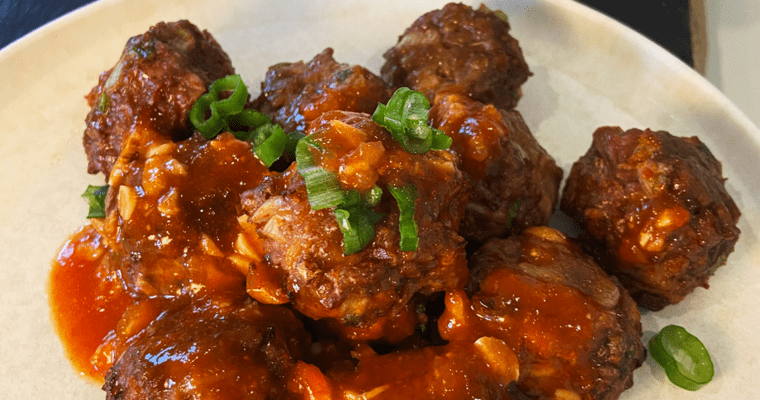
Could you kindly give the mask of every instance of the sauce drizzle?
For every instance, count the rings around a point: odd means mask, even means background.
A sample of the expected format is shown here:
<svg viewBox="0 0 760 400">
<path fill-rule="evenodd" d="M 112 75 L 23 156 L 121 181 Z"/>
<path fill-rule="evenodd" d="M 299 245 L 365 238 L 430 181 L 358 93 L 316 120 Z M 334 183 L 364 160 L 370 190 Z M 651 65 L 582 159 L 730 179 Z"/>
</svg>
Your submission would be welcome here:
<svg viewBox="0 0 760 400">
<path fill-rule="evenodd" d="M 105 372 L 110 365 L 95 366 L 90 363 L 90 359 L 109 333 L 113 332 L 123 312 L 133 301 L 110 271 L 105 260 L 109 253 L 99 234 L 89 223 L 71 235 L 61 248 L 53 262 L 48 284 L 49 301 L 53 325 L 63 344 L 66 355 L 70 360 L 74 369 L 82 376 L 102 384 Z"/>
</svg>

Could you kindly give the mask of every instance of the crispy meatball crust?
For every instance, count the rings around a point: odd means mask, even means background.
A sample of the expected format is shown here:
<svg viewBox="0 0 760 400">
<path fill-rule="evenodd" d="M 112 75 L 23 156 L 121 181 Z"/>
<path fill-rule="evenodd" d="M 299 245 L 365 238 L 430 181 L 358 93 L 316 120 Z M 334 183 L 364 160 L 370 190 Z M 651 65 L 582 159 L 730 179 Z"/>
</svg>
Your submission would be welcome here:
<svg viewBox="0 0 760 400">
<path fill-rule="evenodd" d="M 476 10 L 462 4 L 450 3 L 440 10 L 431 11 L 418 18 L 399 38 L 398 43 L 384 54 L 386 62 L 381 69 L 381 76 L 395 87 L 406 86 L 421 92 L 431 100 L 439 93 L 453 93 L 462 94 L 484 103 L 492 103 L 502 109 L 510 109 L 515 107 L 521 95 L 520 87 L 531 74 L 516 39 L 509 35 L 510 26 L 504 15 L 500 16 L 483 6 Z"/>
<path fill-rule="evenodd" d="M 324 112 L 336 110 L 372 113 L 376 108 L 378 103 L 386 103 L 392 94 L 391 87 L 380 78 L 365 68 L 358 65 L 350 65 L 336 62 L 333 57 L 333 49 L 327 48 L 307 63 L 302 62 L 277 64 L 269 68 L 265 80 L 261 85 L 262 92 L 253 104 L 255 108 L 269 116 L 275 123 L 279 123 L 287 133 L 296 130 L 305 131 L 309 122 L 317 118 Z"/>
<path fill-rule="evenodd" d="M 375 224 L 375 238 L 358 253 L 344 256 L 343 239 L 332 208 L 311 210 L 304 181 L 294 164 L 281 175 L 268 178 L 258 187 L 243 194 L 243 207 L 262 240 L 267 259 L 253 266 L 249 275 L 248 291 L 254 298 L 272 302 L 291 302 L 297 310 L 312 318 L 333 318 L 348 326 L 364 328 L 370 326 L 380 317 L 389 313 L 397 314 L 417 291 L 425 294 L 463 286 L 467 275 L 465 241 L 456 233 L 466 199 L 465 183 L 451 153 L 444 151 L 416 155 L 406 152 L 388 133 L 365 114 L 335 111 L 325 114 L 311 125 L 309 138 L 315 138 L 324 149 L 321 165 L 338 176 L 344 189 L 368 190 L 377 184 L 385 192 L 375 210 L 385 215 Z M 418 226 L 419 245 L 417 251 L 400 251 L 399 209 L 386 187 L 413 184 L 418 191 L 414 216 Z"/>
<path fill-rule="evenodd" d="M 453 139 L 451 150 L 459 156 L 458 165 L 472 189 L 459 233 L 467 239 L 482 242 L 492 237 L 501 237 L 520 232 L 530 226 L 548 224 L 553 214 L 558 201 L 562 170 L 534 138 L 519 112 L 515 110 L 505 111 L 467 98 L 461 95 L 445 95 L 437 97 L 430 113 L 431 125 L 441 130 Z"/>
<path fill-rule="evenodd" d="M 234 73 L 231 61 L 209 32 L 200 30 L 190 22 L 183 20 L 177 22 L 157 24 L 144 34 L 131 38 L 114 68 L 101 74 L 98 85 L 86 96 L 88 104 L 92 108 L 86 119 L 87 126 L 84 134 L 83 143 L 88 159 L 88 172 L 92 174 L 103 172 L 108 179 L 111 169 L 123 147 L 125 138 L 138 122 L 147 125 L 168 139 L 179 140 L 189 137 L 193 131 L 189 128 L 188 113 L 193 104 L 214 80 Z"/>
<path fill-rule="evenodd" d="M 531 398 L 575 398 L 591 400 L 617 399 L 621 392 L 632 385 L 633 370 L 641 365 L 645 357 L 639 313 L 635 303 L 615 278 L 611 278 L 577 245 L 569 240 L 560 232 L 548 227 L 531 227 L 518 236 L 490 240 L 470 258 L 471 279 L 464 292 L 447 293 L 446 311 L 439 321 L 442 337 L 451 341 L 467 340 L 474 337 L 491 336 L 504 341 L 517 353 L 520 361 L 520 378 L 516 385 Z"/>
<path fill-rule="evenodd" d="M 740 231 L 736 225 L 741 214 L 725 188 L 721 164 L 697 137 L 677 137 L 663 131 L 631 129 L 624 132 L 620 127 L 601 127 L 594 132 L 592 144 L 587 153 L 574 164 L 563 192 L 561 209 L 579 223 L 584 232 L 581 238 L 584 244 L 608 272 L 618 277 L 640 306 L 653 310 L 677 303 L 699 286 L 708 287 L 707 281 L 717 268 L 723 264 L 739 237 Z"/>
</svg>

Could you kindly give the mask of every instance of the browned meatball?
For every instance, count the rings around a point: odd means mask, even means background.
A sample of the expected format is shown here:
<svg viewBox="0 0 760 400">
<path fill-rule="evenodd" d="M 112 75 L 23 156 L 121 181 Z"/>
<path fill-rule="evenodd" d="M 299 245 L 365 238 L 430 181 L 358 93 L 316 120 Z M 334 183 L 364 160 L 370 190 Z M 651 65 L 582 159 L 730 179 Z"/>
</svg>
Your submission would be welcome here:
<svg viewBox="0 0 760 400">
<path fill-rule="evenodd" d="M 189 128 L 187 115 L 194 102 L 204 93 L 213 81 L 235 72 L 229 58 L 210 34 L 185 20 L 171 23 L 159 23 L 144 34 L 131 38 L 114 68 L 101 74 L 98 84 L 86 97 L 91 110 L 86 119 L 87 127 L 84 134 L 83 143 L 88 159 L 88 172 L 94 174 L 102 171 L 108 179 L 112 167 L 123 147 L 126 136 L 138 125 L 143 124 L 157 131 L 162 137 L 177 140 L 189 137 L 193 131 Z"/>
<path fill-rule="evenodd" d="M 582 240 L 605 269 L 618 277 L 639 305 L 656 311 L 669 304 L 677 303 L 699 286 L 707 287 L 708 278 L 726 260 L 741 232 L 736 226 L 741 213 L 725 189 L 721 164 L 698 138 L 677 137 L 663 131 L 632 129 L 624 132 L 620 127 L 602 127 L 594 132 L 591 148 L 573 166 L 563 193 L 561 209 L 577 221 L 584 232 Z"/>
<path fill-rule="evenodd" d="M 562 172 L 553 159 L 540 145 L 532 135 L 519 112 L 499 110 L 492 105 L 486 105 L 459 95 L 444 95 L 438 97 L 430 113 L 431 125 L 441 130 L 453 139 L 451 150 L 459 156 L 459 167 L 472 187 L 464 218 L 458 232 L 467 239 L 482 242 L 491 237 L 503 237 L 513 233 L 518 233 L 530 226 L 547 224 L 552 216 L 559 197 L 559 188 Z"/>
<path fill-rule="evenodd" d="M 291 370 L 307 351 L 310 343 L 302 325 L 290 310 L 283 307 L 260 305 L 255 302 L 243 305 L 225 300 L 168 301 L 153 299 L 127 312 L 136 318 L 122 320 L 125 332 L 134 334 L 117 342 L 114 366 L 107 372 L 103 388 L 107 393 L 106 398 L 114 400 L 160 399 L 260 399 L 285 398 Z M 145 313 L 158 316 L 155 320 L 144 320 Z"/>
<path fill-rule="evenodd" d="M 262 256 L 256 249 L 256 237 L 246 234 L 238 218 L 241 214 L 240 194 L 257 186 L 269 171 L 252 152 L 250 143 L 237 140 L 230 133 L 223 133 L 211 141 L 197 135 L 188 140 L 174 142 L 155 131 L 143 128 L 130 135 L 113 169 L 111 184 L 106 201 L 106 219 L 93 219 L 93 224 L 103 236 L 113 253 L 108 259 L 131 293 L 140 296 L 187 294 L 194 292 L 236 289 L 243 291 L 249 262 Z"/>
<path fill-rule="evenodd" d="M 553 398 L 594 400 L 617 399 L 621 392 L 632 385 L 633 370 L 643 363 L 645 352 L 640 339 L 642 334 L 639 313 L 634 302 L 614 278 L 609 278 L 599 266 L 559 232 L 549 227 L 530 227 L 519 236 L 502 239 L 491 239 L 470 258 L 471 280 L 465 291 L 455 291 L 447 293 L 446 310 L 439 320 L 440 335 L 452 343 L 487 336 L 503 340 L 518 356 L 520 364 L 520 377 L 516 385 L 528 396 L 535 399 Z"/>
<path fill-rule="evenodd" d="M 477 11 L 466 5 L 450 3 L 441 10 L 432 11 L 421 16 L 399 38 L 398 43 L 384 54 L 386 61 L 381 70 L 381 75 L 395 87 L 406 86 L 421 92 L 431 100 L 439 93 L 453 93 L 462 94 L 484 103 L 492 103 L 502 109 L 510 109 L 515 107 L 521 95 L 520 87 L 531 74 L 525 61 L 517 41 L 509 34 L 510 26 L 503 14 L 496 14 L 482 5 Z"/>
<path fill-rule="evenodd" d="M 308 123 L 328 111 L 338 110 L 373 113 L 379 103 L 386 103 L 392 94 L 390 86 L 367 69 L 358 65 L 353 66 L 336 62 L 333 58 L 333 50 L 328 48 L 308 62 L 282 63 L 270 67 L 262 84 L 262 93 L 253 103 L 255 108 L 268 115 L 272 121 L 281 125 L 287 133 L 296 130 L 305 131 Z"/>
<path fill-rule="evenodd" d="M 310 125 L 308 138 L 323 148 L 313 151 L 317 164 L 337 177 L 342 189 L 366 192 L 376 185 L 384 191 L 381 202 L 372 209 L 385 215 L 375 224 L 375 235 L 366 247 L 354 254 L 345 255 L 342 235 L 332 207 L 312 211 L 303 178 L 294 164 L 281 175 L 268 178 L 257 188 L 243 194 L 243 205 L 262 240 L 267 259 L 251 268 L 248 284 L 248 293 L 263 302 L 280 303 L 290 301 L 297 310 L 314 319 L 333 318 L 350 327 L 366 328 L 375 323 L 380 316 L 398 314 L 417 291 L 425 294 L 463 286 L 467 275 L 464 240 L 456 233 L 466 199 L 464 182 L 451 153 L 445 151 L 431 152 L 419 155 L 406 152 L 385 129 L 374 123 L 367 114 L 334 111 L 324 114 Z M 416 251 L 400 251 L 399 208 L 387 188 L 414 185 L 418 193 L 414 217 L 418 227 L 419 244 Z"/>
<path fill-rule="evenodd" d="M 358 365 L 350 368 L 332 368 L 323 373 L 313 365 L 299 363 L 294 374 L 294 387 L 298 387 L 303 395 L 309 395 L 309 399 L 320 400 L 366 398 L 390 400 L 419 399 L 448 399 L 457 400 L 480 399 L 526 400 L 514 383 L 519 374 L 517 356 L 503 341 L 490 337 L 485 337 L 472 342 L 454 342 L 441 346 L 398 350 L 380 356 L 367 346 L 360 346 L 351 353 Z"/>
</svg>

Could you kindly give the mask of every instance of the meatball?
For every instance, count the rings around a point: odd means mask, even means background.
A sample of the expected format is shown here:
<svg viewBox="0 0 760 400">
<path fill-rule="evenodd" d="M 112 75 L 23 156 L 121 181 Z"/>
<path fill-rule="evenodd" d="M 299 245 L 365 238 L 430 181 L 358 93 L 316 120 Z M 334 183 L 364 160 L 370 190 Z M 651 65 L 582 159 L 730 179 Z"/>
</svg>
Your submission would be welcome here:
<svg viewBox="0 0 760 400">
<path fill-rule="evenodd" d="M 461 223 L 459 233 L 467 239 L 482 242 L 491 237 L 503 237 L 513 233 L 518 233 L 530 226 L 547 224 L 553 215 L 558 200 L 562 171 L 532 135 L 519 112 L 499 110 L 492 105 L 486 105 L 459 95 L 442 95 L 437 98 L 430 112 L 431 125 L 441 130 L 453 139 L 451 150 L 460 157 L 458 165 L 472 187 L 464 218 Z"/>
<path fill-rule="evenodd" d="M 262 241 L 267 258 L 253 265 L 249 274 L 248 291 L 255 299 L 270 303 L 291 302 L 295 309 L 314 319 L 331 318 L 353 328 L 368 328 L 384 315 L 398 315 L 416 292 L 425 294 L 463 286 L 467 276 L 465 241 L 456 233 L 466 199 L 465 183 L 450 151 L 432 151 L 422 154 L 407 153 L 391 134 L 372 121 L 367 114 L 333 111 L 312 122 L 306 138 L 317 144 L 310 151 L 318 165 L 337 179 L 342 189 L 366 193 L 375 186 L 383 190 L 379 203 L 371 209 L 383 215 L 374 225 L 374 236 L 365 248 L 346 256 L 342 232 L 336 220 L 335 207 L 312 210 L 304 180 L 295 163 L 280 175 L 267 177 L 261 185 L 243 195 L 243 206 Z M 418 195 L 414 203 L 414 219 L 418 227 L 417 251 L 401 251 L 399 225 L 400 210 L 389 189 L 405 187 L 414 186 Z"/>
<path fill-rule="evenodd" d="M 284 398 L 292 369 L 307 351 L 310 343 L 302 325 L 289 309 L 281 307 L 261 305 L 254 302 L 242 305 L 235 301 L 198 299 L 189 302 L 181 300 L 167 301 L 163 299 L 153 299 L 126 312 L 135 318 L 123 320 L 124 334 L 132 334 L 117 342 L 115 354 L 116 361 L 106 375 L 103 387 L 109 400 L 154 399 L 245 399 Z M 146 321 L 144 314 L 158 315 L 157 319 Z"/>
<path fill-rule="evenodd" d="M 328 48 L 307 63 L 301 61 L 294 63 L 281 63 L 270 67 L 261 86 L 263 92 L 253 103 L 254 107 L 269 116 L 273 122 L 280 124 L 287 133 L 297 130 L 305 131 L 309 122 L 315 119 L 325 112 L 336 110 L 372 113 L 379 103 L 386 103 L 391 96 L 392 91 L 389 85 L 364 67 L 339 63 L 333 59 L 333 50 Z"/>
<path fill-rule="evenodd" d="M 645 357 L 639 313 L 635 303 L 614 278 L 608 277 L 600 267 L 576 245 L 554 229 L 546 227 L 530 227 L 519 236 L 502 239 L 492 238 L 470 258 L 471 279 L 465 290 L 447 292 L 445 312 L 438 321 L 442 337 L 452 343 L 488 336 L 502 340 L 519 355 L 520 375 L 517 385 L 529 398 L 606 399 L 616 399 L 622 391 L 631 386 L 633 370 L 641 365 Z"/>
<path fill-rule="evenodd" d="M 203 94 L 214 80 L 235 73 L 229 58 L 208 32 L 200 30 L 187 20 L 170 23 L 159 23 L 144 34 L 130 38 L 119 61 L 112 69 L 101 74 L 98 84 L 86 97 L 91 110 L 87 117 L 83 143 L 88 159 L 88 172 L 94 174 L 102 171 L 108 180 L 112 167 L 123 147 L 127 137 L 136 125 L 145 125 L 159 133 L 162 137 L 174 140 L 184 139 L 191 135 L 187 115 L 194 102 Z"/>
<path fill-rule="evenodd" d="M 493 104 L 502 109 L 513 109 L 521 96 L 521 86 L 531 74 L 516 39 L 509 35 L 510 25 L 503 13 L 491 11 L 482 5 L 477 11 L 466 5 L 450 3 L 442 9 L 429 12 L 420 17 L 399 38 L 398 43 L 384 54 L 386 61 L 381 70 L 382 77 L 396 87 L 406 86 L 421 92 L 431 100 L 439 93 L 453 93 L 465 95 L 484 103 Z"/>
<path fill-rule="evenodd" d="M 725 261 L 741 233 L 736 225 L 741 214 L 725 188 L 721 164 L 698 138 L 677 137 L 663 131 L 631 129 L 624 132 L 620 127 L 603 127 L 594 131 L 591 148 L 573 166 L 563 193 L 561 209 L 577 221 L 584 233 L 581 237 L 583 243 L 609 273 L 617 276 L 640 306 L 653 310 L 677 303 L 699 286 L 707 288 L 708 279 Z"/>
<path fill-rule="evenodd" d="M 257 238 L 244 230 L 247 220 L 238 221 L 241 214 L 240 195 L 245 191 L 256 187 L 269 172 L 252 152 L 250 143 L 237 140 L 228 132 L 208 141 L 198 134 L 187 140 L 174 142 L 153 130 L 141 128 L 131 134 L 113 168 L 111 183 L 106 200 L 106 218 L 92 220 L 95 227 L 103 236 L 112 254 L 107 260 L 131 293 L 138 296 L 189 294 L 193 292 L 237 289 L 244 290 L 248 264 L 263 254 L 257 250 Z"/>
<path fill-rule="evenodd" d="M 450 343 L 443 346 L 398 350 L 380 356 L 367 346 L 360 346 L 351 353 L 357 361 L 356 367 L 328 369 L 324 374 L 313 365 L 299 363 L 294 374 L 294 386 L 299 388 L 299 393 L 311 395 L 310 399 L 317 400 L 367 398 L 398 400 L 411 398 L 420 399 L 501 399 L 526 400 L 514 383 L 519 374 L 517 356 L 503 341 L 490 337 L 485 337 L 469 343 L 463 342 Z"/>
</svg>

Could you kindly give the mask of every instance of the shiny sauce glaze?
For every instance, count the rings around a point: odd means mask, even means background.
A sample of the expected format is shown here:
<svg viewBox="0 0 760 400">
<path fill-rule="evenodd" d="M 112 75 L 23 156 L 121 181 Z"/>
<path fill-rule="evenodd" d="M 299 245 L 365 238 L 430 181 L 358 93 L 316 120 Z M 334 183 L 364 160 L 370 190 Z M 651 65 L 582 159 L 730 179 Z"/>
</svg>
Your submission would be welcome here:
<svg viewBox="0 0 760 400">
<path fill-rule="evenodd" d="M 474 340 L 479 337 L 490 336 L 503 340 L 520 358 L 521 371 L 519 385 L 529 394 L 553 394 L 562 389 L 571 381 L 573 392 L 584 393 L 583 387 L 592 383 L 597 375 L 590 360 L 587 356 L 594 336 L 592 321 L 599 318 L 600 310 L 583 295 L 576 290 L 557 284 L 545 283 L 508 269 L 503 269 L 495 272 L 481 284 L 481 291 L 470 299 L 461 290 L 447 294 L 445 311 L 439 322 L 442 337 L 451 340 Z"/>
<path fill-rule="evenodd" d="M 505 141 L 510 135 L 510 129 L 505 125 L 502 115 L 496 107 L 470 100 L 463 96 L 449 95 L 438 97 L 430 113 L 431 124 L 444 132 L 452 138 L 453 142 L 450 149 L 461 157 L 458 166 L 473 179 L 480 180 L 486 178 L 487 174 L 493 172 L 488 170 L 498 159 L 507 157 L 500 141 L 503 137 Z"/>
<path fill-rule="evenodd" d="M 78 372 L 99 382 L 115 360 L 114 343 L 120 318 L 134 302 L 153 296 L 234 291 L 244 293 L 248 263 L 262 256 L 254 232 L 245 232 L 246 218 L 239 219 L 239 197 L 241 192 L 257 185 L 268 172 L 251 151 L 249 143 L 239 141 L 226 133 L 210 141 L 196 137 L 177 143 L 156 138 L 150 128 L 133 131 L 136 141 L 144 144 L 131 158 L 123 157 L 113 166 L 105 218 L 92 220 L 68 239 L 56 257 L 49 279 L 50 305 L 53 319 L 68 355 Z"/>
<path fill-rule="evenodd" d="M 383 214 L 374 225 L 374 237 L 364 248 L 352 254 L 345 255 L 342 236 L 332 208 L 312 210 L 305 181 L 299 173 L 300 161 L 290 167 L 282 174 L 269 177 L 258 187 L 243 194 L 242 204 L 263 243 L 267 262 L 255 263 L 249 274 L 249 294 L 260 301 L 276 304 L 290 302 L 296 310 L 313 319 L 331 318 L 350 328 L 360 328 L 352 333 L 359 337 L 373 336 L 384 329 L 379 326 L 372 327 L 379 319 L 408 328 L 402 310 L 416 293 L 428 294 L 452 287 L 463 287 L 467 275 L 464 242 L 455 231 L 465 200 L 465 183 L 453 162 L 451 153 L 445 151 L 414 154 L 405 151 L 391 134 L 371 120 L 368 114 L 330 110 L 311 123 L 306 137 L 299 144 L 299 155 L 308 155 L 315 165 L 334 176 L 343 190 L 368 191 L 377 185 L 384 193 L 373 211 Z M 414 185 L 417 193 L 414 212 L 419 231 L 419 245 L 416 251 L 401 252 L 399 245 L 399 209 L 388 188 Z"/>
<path fill-rule="evenodd" d="M 113 248 L 123 258 L 116 263 L 128 289 L 141 296 L 188 294 L 192 292 L 239 289 L 244 287 L 249 262 L 262 256 L 257 251 L 255 234 L 244 233 L 245 218 L 240 219 L 240 193 L 257 186 L 270 171 L 252 153 L 250 143 L 237 140 L 230 134 L 224 133 L 209 141 L 198 135 L 177 143 L 158 138 L 149 127 L 135 132 L 130 138 L 136 144 L 126 146 L 112 171 L 104 221 L 96 224 Z"/>
<path fill-rule="evenodd" d="M 64 346 L 65 351 L 75 370 L 81 375 L 102 383 L 104 375 L 112 360 L 97 359 L 91 363 L 91 358 L 106 337 L 113 333 L 121 316 L 134 299 L 126 293 L 116 275 L 103 262 L 104 258 L 110 256 L 99 234 L 89 225 L 85 225 L 71 236 L 63 245 L 52 264 L 48 284 L 51 315 L 55 328 Z"/>
</svg>

